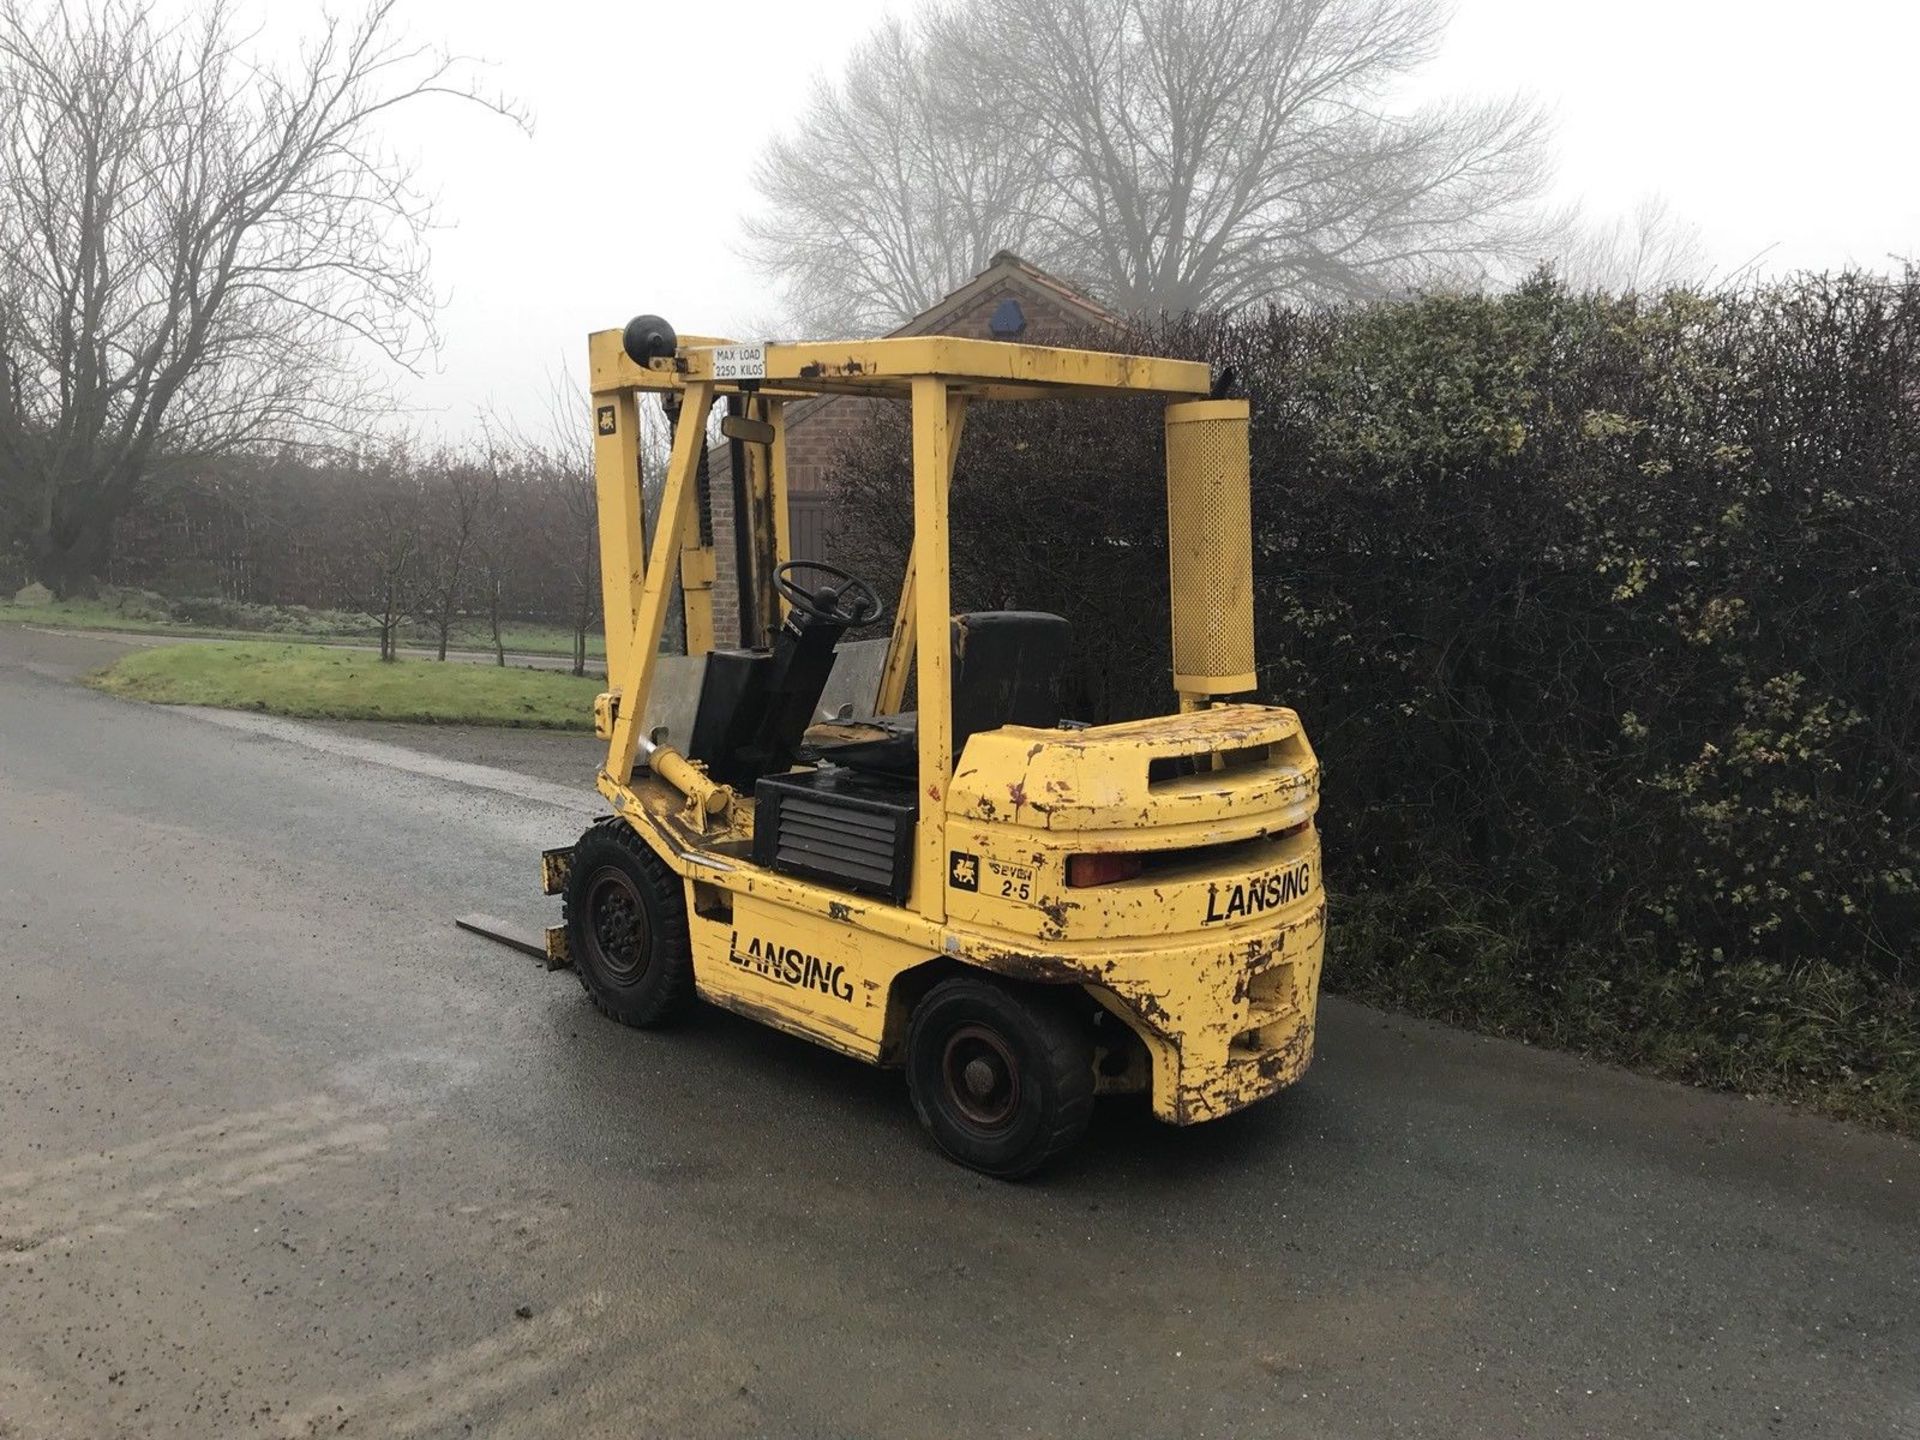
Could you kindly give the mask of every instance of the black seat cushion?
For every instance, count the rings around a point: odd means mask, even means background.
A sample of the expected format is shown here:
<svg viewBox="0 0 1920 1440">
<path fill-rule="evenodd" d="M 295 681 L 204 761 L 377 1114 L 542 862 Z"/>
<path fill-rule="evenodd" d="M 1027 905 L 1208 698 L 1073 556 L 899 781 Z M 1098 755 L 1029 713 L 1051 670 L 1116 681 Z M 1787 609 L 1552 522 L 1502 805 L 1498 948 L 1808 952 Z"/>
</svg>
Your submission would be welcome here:
<svg viewBox="0 0 1920 1440">
<path fill-rule="evenodd" d="M 972 734 L 1009 725 L 1049 728 L 1058 724 L 1062 712 L 1061 683 L 1069 646 L 1070 626 L 1063 617 L 1042 612 L 994 611 L 958 615 L 953 621 L 953 731 L 956 756 Z"/>
<path fill-rule="evenodd" d="M 1042 612 L 998 611 L 969 613 L 953 617 L 952 638 L 953 752 L 956 759 L 973 734 L 1010 725 L 1050 728 L 1059 724 L 1062 709 L 1061 682 L 1070 640 L 1070 626 L 1063 617 Z M 917 714 L 908 712 L 871 722 L 885 734 L 847 742 L 816 745 L 816 755 L 867 772 L 912 776 L 917 768 Z"/>
</svg>

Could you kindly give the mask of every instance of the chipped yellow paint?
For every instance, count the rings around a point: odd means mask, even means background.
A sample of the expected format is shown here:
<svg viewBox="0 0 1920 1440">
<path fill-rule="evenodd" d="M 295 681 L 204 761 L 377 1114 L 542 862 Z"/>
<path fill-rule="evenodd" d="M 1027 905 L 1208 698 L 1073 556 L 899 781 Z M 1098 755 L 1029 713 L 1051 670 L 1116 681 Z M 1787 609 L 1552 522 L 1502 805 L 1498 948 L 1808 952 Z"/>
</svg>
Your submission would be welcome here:
<svg viewBox="0 0 1920 1440">
<path fill-rule="evenodd" d="M 929 920 L 940 920 L 945 915 L 945 796 L 952 763 L 951 654 L 947 634 L 951 612 L 948 528 L 948 492 L 954 461 L 954 412 L 945 380 L 923 376 L 912 381 L 911 410 L 913 429 L 915 628 L 921 638 L 915 658 L 916 693 L 923 699 L 917 726 L 919 816 L 914 854 L 911 905 Z"/>
<path fill-rule="evenodd" d="M 1208 367 L 1190 362 L 935 337 L 766 346 L 763 378 L 715 381 L 711 342 L 684 337 L 676 356 L 637 366 L 611 330 L 590 337 L 591 386 L 624 437 L 637 394 L 679 391 L 681 415 L 646 562 L 639 553 L 647 519 L 627 504 L 638 462 L 619 444 L 597 448 L 609 642 L 610 692 L 596 708 L 597 729 L 610 746 L 597 788 L 687 886 L 696 987 L 709 1000 L 863 1060 L 896 1064 L 902 1055 L 914 972 L 956 963 L 1039 984 L 1081 986 L 1142 1041 L 1146 1071 L 1102 1078 L 1102 1089 L 1145 1083 L 1156 1115 L 1183 1125 L 1223 1115 L 1292 1082 L 1310 1062 L 1327 915 L 1316 826 L 1319 766 L 1294 711 L 1252 704 L 1208 705 L 1202 693 L 1239 683 L 1242 647 L 1187 688 L 1177 715 L 1078 730 L 1009 727 L 972 736 L 955 762 L 950 737 L 948 489 L 968 402 L 1138 391 L 1168 396 L 1176 425 L 1244 416 L 1244 406 L 1180 407 L 1209 393 Z M 857 393 L 909 401 L 914 425 L 915 544 L 879 697 L 882 711 L 897 708 L 910 672 L 919 694 L 919 820 L 911 895 L 903 906 L 830 888 L 752 864 L 753 800 L 716 788 L 698 767 L 661 746 L 652 769 L 632 767 L 672 584 L 697 591 L 711 580 L 692 508 L 700 431 L 716 396 L 745 393 L 775 431 L 752 485 L 770 491 L 774 537 L 755 537 L 781 560 L 790 546 L 784 399 L 811 394 Z M 1137 877 L 1083 888 L 1067 884 L 1073 855 L 1140 854 Z M 1245 470 L 1221 474 L 1183 460 L 1179 483 L 1245 493 Z M 1206 586 L 1179 585 L 1175 604 L 1194 605 Z"/>
<path fill-rule="evenodd" d="M 1250 405 L 1245 399 L 1213 399 L 1168 405 L 1164 414 L 1174 687 L 1185 698 L 1243 694 L 1256 688 L 1250 495 Z"/>
<path fill-rule="evenodd" d="M 1045 399 L 1080 393 L 1144 392 L 1183 397 L 1207 396 L 1213 378 L 1205 363 L 1052 347 L 934 336 L 765 345 L 765 375 L 748 387 L 775 396 L 844 393 L 908 397 L 915 377 L 943 377 L 984 399 Z M 589 336 L 590 387 L 596 392 L 629 390 L 666 391 L 713 380 L 713 349 L 724 342 L 695 343 L 683 337 L 677 356 L 638 366 L 623 350 L 620 330 L 607 330 Z M 736 382 L 718 382 L 723 390 L 740 388 Z"/>
<path fill-rule="evenodd" d="M 717 560 L 715 548 L 700 542 L 698 506 L 688 506 L 680 554 L 679 580 L 682 593 L 685 653 L 695 655 L 709 653 L 715 646 L 712 593 L 717 575 Z"/>
<path fill-rule="evenodd" d="M 626 672 L 634 616 L 638 613 L 644 581 L 644 545 L 638 397 L 631 390 L 611 390 L 593 394 L 595 482 L 602 556 L 602 592 L 609 674 Z"/>
<path fill-rule="evenodd" d="M 770 472 L 771 502 L 774 531 L 774 570 L 792 560 L 792 521 L 789 494 L 788 429 L 785 403 L 776 400 L 767 402 L 775 437 L 770 450 Z M 786 613 L 787 602 L 777 594 L 770 575 L 767 584 L 767 591 L 773 598 L 773 607 L 768 610 L 770 632 L 777 630 Z"/>
<path fill-rule="evenodd" d="M 903 705 L 907 681 L 915 662 L 917 605 L 916 590 L 917 556 L 911 550 L 906 558 L 903 579 L 893 625 L 872 712 L 880 716 L 898 714 Z M 964 396 L 949 394 L 947 405 L 946 482 L 950 486 L 953 465 L 964 429 L 968 402 Z"/>
<path fill-rule="evenodd" d="M 957 815 L 986 822 L 1011 819 L 1054 831 L 1118 832 L 1102 844 L 1095 835 L 1082 835 L 1079 849 L 1146 849 L 1196 845 L 1240 838 L 1261 828 L 1281 828 L 1309 817 L 1317 801 L 1318 766 L 1295 712 L 1284 708 L 1235 705 L 1075 731 L 1043 730 L 1011 726 L 972 737 L 952 780 Z M 1152 778 L 1153 761 L 1186 762 L 1204 767 L 1189 775 Z M 1231 757 L 1235 768 L 1211 769 L 1214 756 Z"/>
<path fill-rule="evenodd" d="M 621 779 L 629 776 L 665 626 L 670 587 L 677 581 L 681 555 L 680 540 L 696 498 L 696 470 L 714 390 L 712 383 L 699 383 L 686 387 L 675 431 L 661 502 L 661 511 L 635 612 L 604 617 L 609 636 L 624 626 L 631 627 L 621 666 L 609 665 L 610 690 L 624 698 L 615 708 L 609 744 L 608 770 Z M 600 525 L 602 563 L 631 571 L 637 560 L 619 547 L 627 543 L 628 531 L 610 523 L 603 513 Z"/>
<path fill-rule="evenodd" d="M 867 1060 L 897 1058 L 904 1044 L 905 1013 L 888 1003 L 901 976 L 941 957 L 1023 980 L 1085 986 L 1143 1040 L 1151 1062 L 1150 1101 L 1158 1117 L 1193 1124 L 1250 1104 L 1299 1078 L 1311 1057 L 1325 921 L 1317 835 L 1310 824 L 1288 836 L 1262 832 L 1258 822 L 1219 861 L 1179 867 L 1172 875 L 1076 890 L 1065 886 L 1066 858 L 1088 850 L 1086 832 L 1048 833 L 1037 814 L 981 826 L 950 810 L 950 844 L 979 860 L 977 891 L 946 886 L 947 922 L 935 924 L 912 910 L 761 869 L 741 859 L 751 826 L 704 835 L 687 825 L 685 798 L 660 778 L 641 772 L 627 788 L 601 777 L 600 790 L 689 884 L 697 987 L 708 999 Z M 843 966 L 849 997 L 796 990 L 735 960 L 734 932 Z M 1304 864 L 1312 879 L 1301 895 L 1279 907 L 1214 920 L 1231 888 Z M 1033 873 L 1031 901 L 1001 895 L 987 882 L 995 874 Z M 730 923 L 702 914 L 696 884 L 729 897 Z M 1298 812 L 1277 805 L 1266 812 L 1272 828 Z M 1134 831 L 1135 847 L 1158 831 Z"/>
</svg>

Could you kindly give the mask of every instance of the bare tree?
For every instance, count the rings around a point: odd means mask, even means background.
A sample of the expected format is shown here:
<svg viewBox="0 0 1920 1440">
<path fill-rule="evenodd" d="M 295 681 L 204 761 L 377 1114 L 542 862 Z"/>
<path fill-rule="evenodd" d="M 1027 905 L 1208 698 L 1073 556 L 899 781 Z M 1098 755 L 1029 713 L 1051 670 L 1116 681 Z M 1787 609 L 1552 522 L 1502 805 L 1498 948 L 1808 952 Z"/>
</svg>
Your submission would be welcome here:
<svg viewBox="0 0 1920 1440">
<path fill-rule="evenodd" d="M 573 633 L 573 675 L 585 674 L 589 639 L 601 606 L 601 575 L 591 406 L 587 395 L 566 379 L 552 381 L 544 414 L 531 426 L 496 417 L 483 417 L 487 452 L 497 473 L 531 493 L 535 532 L 531 537 L 544 567 L 563 576 L 567 618 Z M 643 408 L 642 447 L 658 443 L 658 419 L 650 426 Z M 650 496 L 646 503 L 650 515 L 657 501 Z"/>
<path fill-rule="evenodd" d="M 601 559 L 599 545 L 597 505 L 592 470 L 562 464 L 542 466 L 539 479 L 559 498 L 559 505 L 546 507 L 552 518 L 549 539 L 552 553 L 569 581 L 574 645 L 572 673 L 577 676 L 585 675 L 589 637 L 601 607 Z"/>
<path fill-rule="evenodd" d="M 423 532 L 427 523 L 428 497 L 414 461 L 404 446 L 397 445 L 378 459 L 359 458 L 350 472 L 346 523 L 352 542 L 342 555 L 335 589 L 344 608 L 369 616 L 377 628 L 380 661 L 397 661 L 401 627 L 420 613 L 427 594 L 422 575 Z"/>
<path fill-rule="evenodd" d="M 888 326 L 919 312 L 978 272 L 998 249 L 1025 245 L 1031 238 L 1047 157 L 1037 139 L 996 123 L 990 79 L 961 47 L 943 42 L 938 13 L 912 30 L 890 18 L 852 52 L 840 83 L 820 82 L 796 136 L 772 140 L 756 171 L 755 182 L 770 208 L 747 226 L 754 254 L 782 280 L 794 321 L 812 333 L 856 333 Z"/>
<path fill-rule="evenodd" d="M 1393 86 L 1435 54 L 1448 16 L 1442 0 L 948 0 L 912 31 L 886 25 L 854 56 L 841 85 L 821 87 L 798 139 L 769 146 L 756 177 L 767 208 L 753 228 L 758 256 L 802 317 L 841 316 L 870 328 L 900 322 L 971 274 L 999 247 L 1018 248 L 1124 310 L 1235 310 L 1266 298 L 1361 299 L 1431 283 L 1472 281 L 1537 259 L 1554 228 L 1536 204 L 1548 175 L 1545 114 L 1525 98 L 1397 110 L 1387 100 Z"/>
<path fill-rule="evenodd" d="M 1581 223 L 1577 218 L 1568 225 L 1565 243 L 1552 264 L 1557 276 L 1575 291 L 1599 290 L 1614 293 L 1658 293 L 1675 287 L 1704 284 L 1712 274 L 1698 224 L 1677 217 L 1665 196 L 1649 195 L 1639 202 L 1630 215 L 1620 216 L 1604 226 Z"/>
<path fill-rule="evenodd" d="M 490 477 L 487 470 L 467 457 L 442 450 L 429 461 L 426 497 L 430 510 L 424 526 L 423 583 L 437 637 L 437 659 L 447 660 L 451 630 L 467 596 L 470 574 L 485 517 Z"/>
<path fill-rule="evenodd" d="M 197 19 L 178 26 L 158 20 L 152 0 L 0 0 L 0 486 L 37 576 L 62 594 L 88 587 L 101 571 L 113 527 L 157 464 L 336 430 L 371 402 L 354 363 L 368 352 L 407 364 L 432 342 L 433 302 L 423 238 L 433 215 L 408 169 L 380 145 L 379 126 L 387 111 L 434 95 L 479 100 L 456 60 L 399 38 L 392 22 L 393 0 L 376 0 L 356 23 L 325 19 L 290 64 L 248 58 L 225 0 L 210 0 Z"/>
<path fill-rule="evenodd" d="M 479 566 L 483 601 L 486 608 L 490 638 L 498 667 L 505 668 L 506 661 L 503 631 L 504 607 L 518 539 L 510 525 L 508 499 L 510 461 L 489 418 L 482 416 L 481 454 L 484 467 L 484 484 L 476 529 L 476 559 Z"/>
</svg>

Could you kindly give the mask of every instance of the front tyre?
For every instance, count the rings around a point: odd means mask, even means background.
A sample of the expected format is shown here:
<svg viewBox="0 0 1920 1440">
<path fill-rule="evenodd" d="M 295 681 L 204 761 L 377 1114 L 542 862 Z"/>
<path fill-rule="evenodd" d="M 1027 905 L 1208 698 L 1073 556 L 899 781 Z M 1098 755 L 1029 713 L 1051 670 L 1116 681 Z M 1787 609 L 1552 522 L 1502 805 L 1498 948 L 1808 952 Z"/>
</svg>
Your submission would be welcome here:
<svg viewBox="0 0 1920 1440">
<path fill-rule="evenodd" d="M 684 890 L 680 879 L 649 849 L 625 820 L 612 816 L 595 823 L 576 845 L 563 898 L 563 917 L 572 965 L 596 1007 L 612 1019 L 633 1027 L 648 1027 L 668 1022 L 686 1010 L 694 997 L 693 971 Z"/>
<path fill-rule="evenodd" d="M 1094 1052 L 1089 1030 L 1067 1006 L 1044 994 L 1029 997 L 987 979 L 953 978 L 929 990 L 913 1012 L 907 1048 L 907 1077 L 916 1113 L 942 1150 L 955 1161 L 1000 1179 L 1028 1176 L 1078 1141 L 1090 1120 L 1095 1090 Z"/>
</svg>

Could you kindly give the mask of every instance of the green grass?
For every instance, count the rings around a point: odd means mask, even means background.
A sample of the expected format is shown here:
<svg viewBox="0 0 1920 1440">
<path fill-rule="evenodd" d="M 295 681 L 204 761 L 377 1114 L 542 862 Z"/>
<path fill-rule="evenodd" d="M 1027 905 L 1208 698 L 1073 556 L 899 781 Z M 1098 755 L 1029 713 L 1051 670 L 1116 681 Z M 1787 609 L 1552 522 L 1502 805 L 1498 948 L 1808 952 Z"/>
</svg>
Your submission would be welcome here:
<svg viewBox="0 0 1920 1440">
<path fill-rule="evenodd" d="M 132 606 L 107 600 L 67 600 L 39 606 L 23 606 L 0 600 L 0 622 L 142 634 L 159 633 L 208 638 L 246 640 L 266 637 L 288 643 L 359 644 L 374 642 L 378 636 L 370 620 L 329 611 L 299 611 L 283 607 L 244 607 L 269 622 L 252 626 L 197 623 L 161 616 L 153 606 Z M 505 648 L 513 653 L 572 656 L 574 641 L 570 628 L 516 620 L 502 626 Z M 455 626 L 451 638 L 454 648 L 484 652 L 493 647 L 485 621 L 468 621 Z M 414 625 L 401 633 L 403 647 L 433 650 L 438 640 L 429 629 Z M 587 644 L 589 659 L 605 659 L 604 637 L 590 632 Z"/>
<path fill-rule="evenodd" d="M 574 647 L 573 631 L 565 628 L 528 622 L 506 622 L 502 626 L 504 646 L 511 652 L 572 656 Z M 482 622 L 468 631 L 455 630 L 456 643 L 462 643 L 471 648 L 484 650 L 491 648 L 491 636 Z M 589 631 L 586 648 L 588 657 L 605 660 L 604 635 Z"/>
<path fill-rule="evenodd" d="M 192 627 L 185 627 L 163 620 L 129 616 L 116 606 L 99 602 L 72 600 L 37 606 L 26 606 L 0 601 L 0 623 L 38 624 L 59 628 L 92 628 L 143 633 L 162 631 L 181 633 L 195 633 Z"/>
<path fill-rule="evenodd" d="M 374 655 L 299 643 L 208 643 L 157 648 L 129 655 L 89 680 L 92 686 L 116 695 L 158 703 L 203 705 L 305 718 L 360 719 L 445 724 L 459 723 L 529 728 L 592 730 L 592 707 L 601 682 L 554 672 L 466 663 L 411 660 L 382 663 Z"/>
</svg>

